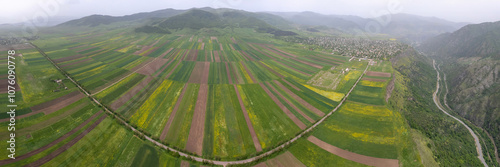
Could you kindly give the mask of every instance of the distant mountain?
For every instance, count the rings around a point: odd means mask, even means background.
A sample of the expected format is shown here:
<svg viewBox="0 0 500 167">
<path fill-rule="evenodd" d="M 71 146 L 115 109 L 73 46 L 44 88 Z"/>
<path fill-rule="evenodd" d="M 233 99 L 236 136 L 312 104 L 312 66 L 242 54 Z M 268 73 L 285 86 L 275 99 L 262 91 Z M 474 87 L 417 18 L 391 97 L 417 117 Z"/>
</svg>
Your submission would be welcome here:
<svg viewBox="0 0 500 167">
<path fill-rule="evenodd" d="M 457 30 L 468 23 L 457 23 L 433 17 L 424 17 L 415 15 L 405 14 L 390 14 L 392 15 L 387 15 L 376 18 L 369 20 L 375 20 L 380 19 L 385 21 L 389 19 L 389 24 L 381 27 L 381 33 L 389 34 L 396 37 L 411 41 L 421 42 L 425 40 L 436 36 L 443 33 L 450 32 Z"/>
<path fill-rule="evenodd" d="M 155 18 L 166 18 L 177 15 L 186 11 L 187 10 L 166 9 L 162 9 L 164 10 L 159 10 L 151 12 L 146 12 L 129 15 L 123 16 L 117 16 L 99 15 L 95 15 L 87 16 L 82 18 L 69 21 L 58 25 L 59 26 L 86 26 L 93 27 L 101 25 L 105 25 L 117 22 L 133 21 L 140 20 Z"/>
<path fill-rule="evenodd" d="M 500 103 L 497 102 L 500 98 L 500 39 L 500 20 L 499 22 L 468 25 L 452 33 L 448 33 L 432 38 L 424 43 L 418 48 L 429 55 L 433 56 L 444 63 L 443 68 L 446 74 L 450 92 L 447 98 L 450 106 L 455 111 L 472 122 L 488 131 L 493 137 L 499 148 L 500 144 Z"/>
<path fill-rule="evenodd" d="M 428 53 L 434 55 L 438 55 L 441 57 L 450 58 L 473 57 L 482 57 L 480 58 L 492 57 L 496 59 L 500 59 L 500 37 L 500 20 L 499 22 L 478 24 L 472 25 L 468 25 L 452 33 L 446 33 L 438 36 L 429 40 L 422 44 L 419 48 Z"/>
<path fill-rule="evenodd" d="M 312 12 L 269 12 L 282 17 L 296 24 L 306 25 L 313 26 L 325 26 L 329 27 L 348 32 L 354 32 L 357 30 L 361 30 L 360 24 L 357 24 L 358 19 L 364 20 L 363 18 L 354 16 L 351 18 L 338 15 L 325 15 Z M 353 20 L 346 20 L 351 19 Z"/>
<path fill-rule="evenodd" d="M 199 30 L 205 28 L 254 28 L 257 32 L 270 33 L 279 36 L 286 36 L 297 35 L 296 33 L 289 31 L 284 31 L 258 18 L 266 18 L 269 20 L 280 20 L 270 16 L 261 14 L 229 9 L 221 9 L 203 8 L 201 9 L 191 9 L 181 14 L 177 15 L 145 25 L 136 29 L 136 32 L 149 32 L 143 30 L 151 30 L 150 33 L 157 33 L 164 29 L 165 31 L 187 29 Z"/>
<path fill-rule="evenodd" d="M 377 18 L 364 18 L 356 16 L 346 15 L 325 15 L 312 12 L 269 12 L 282 17 L 296 24 L 315 26 L 326 26 L 350 33 L 362 31 L 367 31 L 366 28 L 369 23 L 373 21 L 378 24 L 378 19 L 384 21 L 388 20 L 388 25 L 379 24 L 380 28 L 378 33 L 388 34 L 394 37 L 411 42 L 420 42 L 443 33 L 456 31 L 467 23 L 456 23 L 433 17 L 425 17 L 407 14 L 394 14 L 381 16 Z"/>
<path fill-rule="evenodd" d="M 199 10 L 202 10 L 218 14 L 218 15 L 222 15 L 223 13 L 230 12 L 236 12 L 241 14 L 245 16 L 252 17 L 256 18 L 265 22 L 268 24 L 278 28 L 287 29 L 293 28 L 291 26 L 291 22 L 277 15 L 272 14 L 263 12 L 249 12 L 241 10 L 232 9 L 224 8 L 215 9 L 213 8 L 206 7 L 204 8 L 199 8 Z"/>
</svg>

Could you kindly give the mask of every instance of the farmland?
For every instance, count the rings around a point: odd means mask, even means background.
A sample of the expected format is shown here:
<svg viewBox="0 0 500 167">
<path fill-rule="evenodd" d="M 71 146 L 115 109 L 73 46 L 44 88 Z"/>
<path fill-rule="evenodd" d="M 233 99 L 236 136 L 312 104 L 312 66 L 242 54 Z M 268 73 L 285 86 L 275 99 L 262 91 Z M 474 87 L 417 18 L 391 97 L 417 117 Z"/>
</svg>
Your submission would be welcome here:
<svg viewBox="0 0 500 167">
<path fill-rule="evenodd" d="M 264 35 L 257 36 L 245 35 L 251 30 L 242 28 L 223 35 L 192 34 L 181 31 L 169 34 L 122 33 L 117 30 L 104 30 L 97 34 L 81 32 L 67 36 L 55 34 L 33 42 L 47 54 L 49 61 L 36 50 L 32 49 L 21 50 L 23 57 L 19 61 L 19 71 L 23 73 L 19 79 L 21 116 L 18 134 L 24 136 L 18 141 L 26 146 L 19 146 L 18 153 L 29 157 L 14 161 L 1 160 L 6 164 L 13 166 L 42 164 L 50 166 L 80 165 L 139 166 L 180 166 L 189 163 L 196 166 L 201 164 L 156 146 L 161 144 L 193 156 L 214 160 L 235 161 L 258 155 L 273 149 L 295 137 L 330 113 L 336 111 L 310 134 L 329 145 L 357 154 L 376 158 L 397 159 L 399 138 L 396 134 L 406 129 L 395 123 L 400 119 L 399 115 L 385 107 L 386 86 L 392 77 L 390 65 L 383 61 L 380 66 L 369 66 L 370 60 L 351 60 L 347 57 L 303 49 Z M 357 166 L 364 164 L 344 158 L 303 137 L 291 145 L 287 151 L 264 164 L 300 163 L 306 166 L 322 166 L 330 164 Z M 52 65 L 51 60 L 59 67 L 97 101 L 92 101 Z M 48 108 L 50 103 L 60 107 Z M 6 127 L 6 122 L 1 122 L 0 127 Z M 367 67 L 370 73 L 363 73 Z M 62 83 L 51 81 L 60 79 Z M 4 128 L 0 133 L 7 134 Z M 129 131 L 133 127 L 137 132 Z M 47 132 L 55 135 L 46 136 Z M 62 84 L 68 88 L 61 89 Z"/>
</svg>

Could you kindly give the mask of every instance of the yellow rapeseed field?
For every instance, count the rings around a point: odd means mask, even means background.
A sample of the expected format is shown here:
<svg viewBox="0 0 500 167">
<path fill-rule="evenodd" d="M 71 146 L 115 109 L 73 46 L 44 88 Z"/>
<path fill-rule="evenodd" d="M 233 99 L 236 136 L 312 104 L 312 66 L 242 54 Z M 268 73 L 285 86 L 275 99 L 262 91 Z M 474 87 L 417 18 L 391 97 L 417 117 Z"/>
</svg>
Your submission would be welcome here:
<svg viewBox="0 0 500 167">
<path fill-rule="evenodd" d="M 393 112 L 385 107 L 379 106 L 375 106 L 365 105 L 357 103 L 348 102 L 344 104 L 341 111 L 344 112 L 348 112 L 365 115 L 373 116 L 384 117 L 393 116 Z"/>
<path fill-rule="evenodd" d="M 243 66 L 243 65 L 240 61 L 239 66 L 239 67 L 242 72 L 248 83 L 253 83 L 252 79 L 251 78 L 248 73 L 249 71 L 247 72 Z"/>
<path fill-rule="evenodd" d="M 342 100 L 342 99 L 345 95 L 342 93 L 340 93 L 332 91 L 327 91 L 315 88 L 315 87 L 308 85 L 304 85 L 306 84 L 302 85 L 306 87 L 309 89 L 310 89 L 315 92 L 330 99 L 334 101 L 338 101 Z"/>
<path fill-rule="evenodd" d="M 339 127 L 338 125 L 326 125 L 327 128 L 333 131 L 335 131 L 346 134 L 357 140 L 365 142 L 368 142 L 378 144 L 386 144 L 390 145 L 395 144 L 396 138 L 394 137 L 386 137 L 373 134 L 370 133 L 375 133 L 372 131 L 364 132 L 358 132 L 350 130 L 348 130 L 348 128 Z"/>
<path fill-rule="evenodd" d="M 157 97 L 163 95 L 168 88 L 172 85 L 172 81 L 168 80 L 165 80 L 154 92 L 134 114 L 131 118 L 130 121 L 135 122 L 137 126 L 142 128 L 147 127 L 144 125 L 147 125 L 146 121 L 148 118 L 150 112 L 160 105 L 157 102 Z"/>
<path fill-rule="evenodd" d="M 385 82 L 379 82 L 364 80 L 363 80 L 359 83 L 364 86 L 377 87 L 383 87 L 385 86 Z"/>
</svg>

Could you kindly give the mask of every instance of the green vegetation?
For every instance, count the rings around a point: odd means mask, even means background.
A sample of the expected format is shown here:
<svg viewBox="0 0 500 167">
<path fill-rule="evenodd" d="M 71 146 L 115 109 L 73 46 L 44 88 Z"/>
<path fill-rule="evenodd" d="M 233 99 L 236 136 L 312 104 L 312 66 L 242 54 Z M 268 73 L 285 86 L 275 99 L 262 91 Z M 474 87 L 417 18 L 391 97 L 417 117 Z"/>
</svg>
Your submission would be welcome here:
<svg viewBox="0 0 500 167">
<path fill-rule="evenodd" d="M 246 85 L 237 85 L 241 97 L 243 100 L 246 109 L 252 122 L 261 145 L 263 149 L 270 147 L 272 147 L 280 142 L 292 137 L 300 130 L 297 125 L 294 124 L 285 113 L 281 110 L 258 84 L 250 84 Z"/>
<path fill-rule="evenodd" d="M 88 133 L 78 142 L 44 165 L 51 166 L 179 166 L 194 162 L 191 158 L 182 158 L 177 154 L 157 147 L 145 138 L 143 134 L 158 142 L 191 155 L 208 159 L 233 161 L 253 157 L 277 147 L 303 131 L 289 118 L 294 116 L 308 127 L 312 125 L 334 109 L 353 86 L 367 66 L 369 61 L 347 56 L 355 53 L 335 51 L 331 54 L 315 50 L 314 45 L 293 43 L 294 40 L 317 40 L 316 35 L 323 35 L 324 28 L 314 27 L 321 34 L 311 35 L 301 31 L 304 27 L 283 30 L 276 28 L 272 16 L 225 9 L 196 9 L 168 18 L 154 18 L 137 24 L 128 16 L 118 17 L 92 16 L 57 27 L 63 29 L 77 25 L 96 26 L 92 28 L 85 27 L 60 34 L 47 32 L 36 42 L 63 71 L 59 71 L 44 57 L 33 49 L 19 50 L 24 55 L 17 60 L 21 93 L 16 97 L 20 100 L 18 115 L 30 114 L 33 107 L 78 90 L 62 73 L 67 73 L 95 97 L 105 107 L 117 109 L 111 113 L 141 132 L 133 132 L 114 118 L 106 118 L 90 132 L 83 131 L 99 119 L 104 113 L 91 120 L 87 120 L 101 109 L 87 97 L 49 114 L 42 112 L 17 120 L 17 153 L 21 155 L 42 147 L 64 135 L 85 121 L 89 121 L 82 129 L 46 150 L 27 159 L 8 165 L 23 166 L 35 161 L 62 147 L 80 134 Z M 466 130 L 437 111 L 430 98 L 435 85 L 435 74 L 430 68 L 428 59 L 409 50 L 395 57 L 405 45 L 384 41 L 384 48 L 399 47 L 390 54 L 371 57 L 377 62 L 369 67 L 368 71 L 391 73 L 391 77 L 366 76 L 358 83 L 344 103 L 333 114 L 302 138 L 275 153 L 251 164 L 264 161 L 269 165 L 277 161 L 292 160 L 308 166 L 365 166 L 339 157 L 310 142 L 306 138 L 311 135 L 329 144 L 354 153 L 380 158 L 397 159 L 401 166 L 439 165 L 446 166 L 480 166 L 475 154 L 474 145 Z M 197 101 L 201 83 L 208 86 L 206 110 L 201 156 L 185 151 L 196 107 L 204 102 Z M 484 133 L 478 132 L 484 141 L 485 153 L 491 155 L 491 142 Z M 1 122 L 0 139 L 8 139 L 7 122 Z M 210 61 L 208 71 L 200 71 L 195 65 Z M 198 76 L 201 72 L 207 76 L 199 81 L 190 80 L 192 76 Z M 258 141 L 263 151 L 257 152 L 253 137 Z M 54 79 L 60 79 L 68 89 L 63 89 Z M 359 39 L 348 37 L 342 38 L 348 41 Z M 290 116 L 285 113 L 282 108 L 290 111 Z M 251 127 L 257 136 L 251 136 Z M 277 105 L 270 95 L 276 96 Z M 195 163 L 190 166 L 199 166 L 203 163 Z M 262 87 L 269 89 L 269 95 Z M 137 18 L 150 18 L 136 15 Z M 178 105 L 174 116 L 174 108 Z"/>
<path fill-rule="evenodd" d="M 179 108 L 176 113 L 172 123 L 165 139 L 167 142 L 179 148 L 185 148 L 190 129 L 192 119 L 196 102 L 197 97 L 199 88 L 199 84 L 188 84 L 185 91 L 184 96 L 181 100 Z"/>
<path fill-rule="evenodd" d="M 255 148 L 253 143 L 242 111 L 241 110 L 237 96 L 233 86 L 229 85 L 210 85 L 209 88 L 206 120 L 205 123 L 205 134 L 203 146 L 203 155 L 209 157 L 231 158 L 250 154 L 256 152 Z"/>
<path fill-rule="evenodd" d="M 446 166 L 451 166 L 455 165 L 464 166 L 481 166 L 482 164 L 478 159 L 473 139 L 467 130 L 456 121 L 446 116 L 437 109 L 432 99 L 432 94 L 436 86 L 436 74 L 431 65 L 431 61 L 427 58 L 419 54 L 413 50 L 407 50 L 396 58 L 394 64 L 398 64 L 395 67 L 396 75 L 394 92 L 388 104 L 396 110 L 401 110 L 402 115 L 405 117 L 410 127 L 419 131 L 426 137 L 432 140 L 433 142 L 420 149 L 430 148 L 436 161 L 441 165 Z"/>
<path fill-rule="evenodd" d="M 289 150 L 297 159 L 307 166 L 366 166 L 361 164 L 348 160 L 342 158 L 335 155 L 304 139 L 300 139 L 297 143 L 290 147 Z"/>
</svg>

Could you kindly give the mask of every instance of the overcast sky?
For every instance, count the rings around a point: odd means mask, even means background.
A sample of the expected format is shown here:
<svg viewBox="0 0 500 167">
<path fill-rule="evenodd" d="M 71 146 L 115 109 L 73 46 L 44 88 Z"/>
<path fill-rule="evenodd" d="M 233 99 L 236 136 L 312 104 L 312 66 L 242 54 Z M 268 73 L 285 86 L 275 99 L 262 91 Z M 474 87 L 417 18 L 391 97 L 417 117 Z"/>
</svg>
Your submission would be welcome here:
<svg viewBox="0 0 500 167">
<path fill-rule="evenodd" d="M 44 18 L 70 17 L 81 17 L 93 14 L 100 14 L 118 16 L 131 14 L 141 12 L 147 12 L 166 8 L 183 9 L 188 9 L 194 7 L 207 7 L 219 8 L 223 7 L 253 11 L 311 11 L 324 14 L 356 15 L 363 17 L 375 17 L 382 14 L 395 13 L 405 13 L 426 16 L 433 16 L 456 22 L 468 22 L 475 23 L 496 21 L 500 21 L 500 0 L 387 0 L 139 0 L 27 0 L 0 0 L 0 24 L 5 23 L 15 23 L 22 22 L 27 19 L 38 18 L 42 23 Z M 55 5 L 43 5 L 45 4 L 57 4 Z"/>
</svg>

